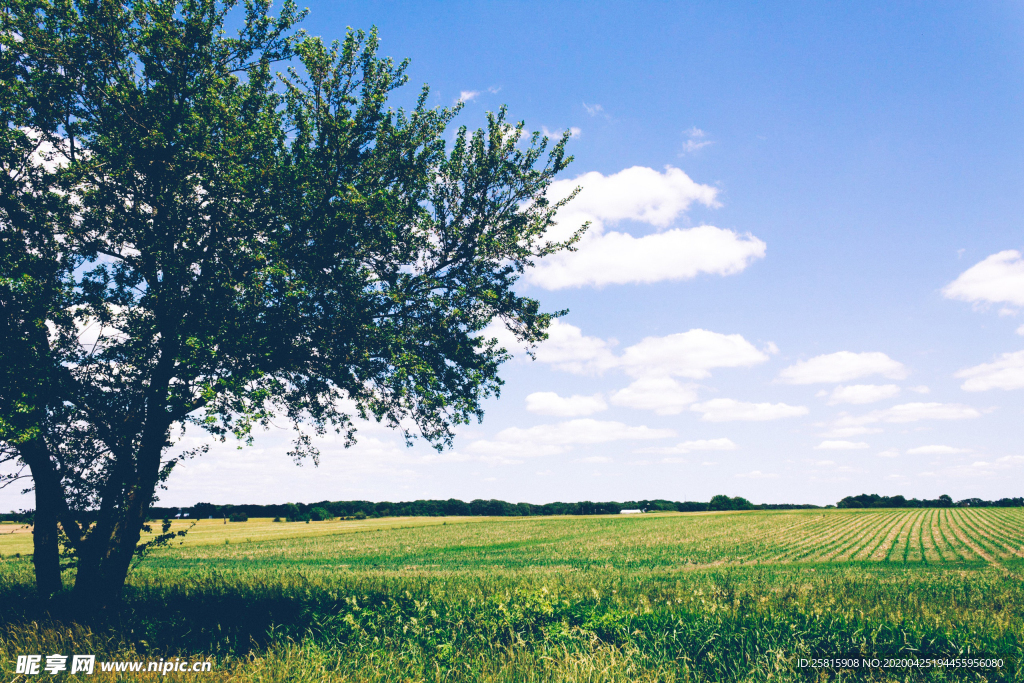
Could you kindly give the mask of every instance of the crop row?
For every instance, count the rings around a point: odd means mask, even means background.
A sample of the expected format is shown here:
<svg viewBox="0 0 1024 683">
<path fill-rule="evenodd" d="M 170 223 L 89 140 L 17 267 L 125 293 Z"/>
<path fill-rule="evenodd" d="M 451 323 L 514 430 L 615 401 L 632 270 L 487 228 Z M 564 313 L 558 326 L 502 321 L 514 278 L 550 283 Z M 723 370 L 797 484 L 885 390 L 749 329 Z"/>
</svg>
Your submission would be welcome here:
<svg viewBox="0 0 1024 683">
<path fill-rule="evenodd" d="M 917 563 L 936 563 L 966 561 L 996 562 L 1014 558 L 1024 558 L 1024 511 L 1017 509 L 953 509 L 885 510 L 824 514 L 809 523 L 779 526 L 765 543 L 779 547 L 781 551 L 770 557 L 750 559 L 772 562 L 822 562 L 863 561 Z"/>
</svg>

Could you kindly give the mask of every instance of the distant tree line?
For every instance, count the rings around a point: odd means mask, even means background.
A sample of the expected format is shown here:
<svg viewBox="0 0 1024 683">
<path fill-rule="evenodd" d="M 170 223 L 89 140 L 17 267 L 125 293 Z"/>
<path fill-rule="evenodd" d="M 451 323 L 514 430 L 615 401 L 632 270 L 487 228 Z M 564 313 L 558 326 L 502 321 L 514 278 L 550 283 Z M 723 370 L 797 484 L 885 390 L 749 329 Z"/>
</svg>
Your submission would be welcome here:
<svg viewBox="0 0 1024 683">
<path fill-rule="evenodd" d="M 1004 498 L 994 501 L 989 501 L 977 498 L 970 498 L 954 502 L 949 495 L 942 495 L 935 499 L 928 499 L 920 500 L 915 498 L 907 499 L 901 495 L 889 497 L 876 494 L 862 494 L 857 496 L 849 496 L 844 498 L 837 504 L 837 508 L 937 508 L 960 507 L 1024 507 L 1024 497 Z"/>
<path fill-rule="evenodd" d="M 322 501 L 308 504 L 290 503 L 275 505 L 216 505 L 209 503 L 200 503 L 189 508 L 152 508 L 150 517 L 155 519 L 178 516 L 193 518 L 230 518 L 236 516 L 279 518 L 284 521 L 301 521 L 334 518 L 373 518 L 397 516 L 533 516 L 618 514 L 621 510 L 638 509 L 647 512 L 669 511 L 688 512 L 769 509 L 802 509 L 819 507 L 812 505 L 755 505 L 743 498 L 718 495 L 709 502 L 654 500 L 615 502 L 557 502 L 540 505 L 528 503 L 514 503 L 493 499 L 478 499 L 467 502 L 457 499 L 396 502 L 348 501 Z"/>
<path fill-rule="evenodd" d="M 619 502 L 555 502 L 542 505 L 478 499 L 467 502 L 457 499 L 396 502 L 348 501 L 322 501 L 308 504 L 290 503 L 271 505 L 218 505 L 210 503 L 199 503 L 190 507 L 151 507 L 149 519 L 182 518 L 224 518 L 233 521 L 244 521 L 251 517 L 266 517 L 289 521 L 316 521 L 337 518 L 374 518 L 400 516 L 532 516 L 617 514 L 622 510 L 637 509 L 647 512 L 671 511 L 686 512 L 759 510 L 819 509 L 823 507 L 809 504 L 755 504 L 744 498 L 716 495 L 708 502 L 664 500 L 660 499 Z M 875 493 L 844 497 L 836 506 L 823 506 L 827 508 L 935 508 L 958 507 L 1024 507 L 1024 497 L 1007 498 L 991 501 L 975 498 L 954 501 L 947 495 L 922 500 L 900 496 L 882 496 Z M 33 510 L 0 514 L 0 521 L 33 522 Z"/>
</svg>

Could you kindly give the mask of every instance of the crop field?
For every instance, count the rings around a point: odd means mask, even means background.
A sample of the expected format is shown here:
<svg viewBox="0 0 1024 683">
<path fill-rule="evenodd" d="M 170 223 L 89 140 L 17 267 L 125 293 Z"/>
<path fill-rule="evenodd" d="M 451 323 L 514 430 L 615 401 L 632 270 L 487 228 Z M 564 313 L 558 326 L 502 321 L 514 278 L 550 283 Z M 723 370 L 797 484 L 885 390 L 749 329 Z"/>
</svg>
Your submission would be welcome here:
<svg viewBox="0 0 1024 683">
<path fill-rule="evenodd" d="M 191 528 L 181 544 L 151 553 L 132 573 L 123 609 L 115 614 L 71 616 L 60 603 L 41 604 L 32 591 L 30 530 L 14 524 L 0 524 L 0 668 L 4 680 L 35 680 L 13 674 L 17 654 L 94 653 L 99 661 L 209 660 L 210 673 L 169 673 L 168 679 L 196 681 L 687 681 L 1024 681 L 1024 509 L 947 509 L 762 511 L 589 517 L 410 518 L 302 523 L 175 521 L 175 528 Z M 996 659 L 998 666 L 921 666 L 921 662 L 954 658 Z M 158 680 L 159 674 L 98 673 L 63 680 Z M 802 666 L 823 658 L 878 662 L 877 666 Z"/>
</svg>

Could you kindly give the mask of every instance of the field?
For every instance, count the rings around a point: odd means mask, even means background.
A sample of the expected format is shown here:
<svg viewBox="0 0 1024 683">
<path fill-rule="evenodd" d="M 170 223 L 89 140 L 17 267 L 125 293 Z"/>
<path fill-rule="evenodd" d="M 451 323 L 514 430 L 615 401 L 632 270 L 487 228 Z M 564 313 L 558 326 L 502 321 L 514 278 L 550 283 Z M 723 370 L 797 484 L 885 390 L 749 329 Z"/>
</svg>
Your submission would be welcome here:
<svg viewBox="0 0 1024 683">
<path fill-rule="evenodd" d="M 169 673 L 170 679 L 204 681 L 752 681 L 859 680 L 1024 681 L 1024 509 L 825 510 L 592 517 L 502 518 L 409 518 L 301 523 L 199 521 L 179 546 L 154 552 L 133 572 L 122 612 L 71 621 L 57 605 L 40 605 L 31 590 L 31 536 L 23 526 L 0 524 L 0 667 L 7 680 L 35 680 L 13 674 L 17 654 L 94 653 L 99 661 L 181 659 L 213 662 L 210 674 Z M 1001 667 L 924 669 L 880 664 L 965 656 L 1002 659 Z M 879 667 L 801 667 L 801 659 L 878 657 Z M 97 674 L 80 680 L 157 680 L 157 674 Z"/>
</svg>

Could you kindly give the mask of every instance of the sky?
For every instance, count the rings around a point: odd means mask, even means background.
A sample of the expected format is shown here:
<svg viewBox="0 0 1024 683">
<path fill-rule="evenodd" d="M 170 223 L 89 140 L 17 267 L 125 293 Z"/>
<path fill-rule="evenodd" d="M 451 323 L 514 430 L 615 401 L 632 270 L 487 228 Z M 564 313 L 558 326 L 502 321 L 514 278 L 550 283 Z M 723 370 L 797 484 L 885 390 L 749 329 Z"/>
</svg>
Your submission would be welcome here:
<svg viewBox="0 0 1024 683">
<path fill-rule="evenodd" d="M 917 497 L 990 498 L 1024 495 L 1024 6 L 1018 3 L 494 2 L 333 2 L 312 2 L 305 28 L 327 39 L 343 37 L 346 27 L 379 29 L 384 55 L 410 59 L 410 84 L 396 103 L 411 102 L 420 84 L 430 84 L 432 105 L 465 104 L 457 123 L 478 128 L 487 113 L 507 104 L 510 117 L 553 137 L 569 129 L 574 162 L 550 189 L 556 197 L 583 188 L 559 217 L 561 231 L 592 223 L 577 253 L 544 259 L 521 280 L 520 291 L 539 300 L 547 311 L 568 308 L 532 361 L 512 345 L 502 396 L 486 402 L 484 422 L 460 428 L 454 448 L 441 454 L 420 443 L 408 449 L 397 434 L 375 424 L 361 425 L 358 445 L 346 450 L 336 438 L 320 440 L 321 465 L 297 467 L 287 456 L 289 432 L 272 428 L 245 449 L 189 432 L 180 447 L 212 442 L 210 454 L 180 465 L 161 494 L 161 505 L 306 502 L 349 499 L 488 498 L 532 502 L 641 499 L 704 500 L 721 493 L 763 503 L 831 503 L 862 492 Z M 0 490 L 0 509 L 30 507 L 30 499 Z"/>
</svg>

